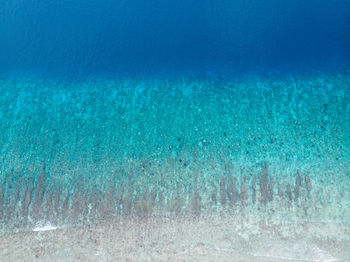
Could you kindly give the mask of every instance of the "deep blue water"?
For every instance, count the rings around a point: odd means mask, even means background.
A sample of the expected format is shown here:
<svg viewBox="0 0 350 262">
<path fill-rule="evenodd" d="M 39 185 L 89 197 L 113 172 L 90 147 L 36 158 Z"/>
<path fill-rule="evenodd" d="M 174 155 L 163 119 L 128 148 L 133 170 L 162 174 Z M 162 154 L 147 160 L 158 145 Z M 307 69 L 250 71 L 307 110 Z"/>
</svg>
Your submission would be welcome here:
<svg viewBox="0 0 350 262">
<path fill-rule="evenodd" d="M 0 75 L 37 75 L 43 77 L 81 77 L 101 75 L 166 73 L 181 72 L 187 71 L 198 72 L 227 71 L 231 72 L 285 70 L 307 70 L 344 67 L 349 64 L 350 52 L 350 4 L 348 0 L 295 0 L 270 0 L 266 1 L 252 0 L 206 0 L 202 1 L 196 0 L 106 0 L 102 1 L 90 0 L 83 1 L 77 0 L 48 1 L 30 0 L 1 0 L 0 5 Z"/>
</svg>

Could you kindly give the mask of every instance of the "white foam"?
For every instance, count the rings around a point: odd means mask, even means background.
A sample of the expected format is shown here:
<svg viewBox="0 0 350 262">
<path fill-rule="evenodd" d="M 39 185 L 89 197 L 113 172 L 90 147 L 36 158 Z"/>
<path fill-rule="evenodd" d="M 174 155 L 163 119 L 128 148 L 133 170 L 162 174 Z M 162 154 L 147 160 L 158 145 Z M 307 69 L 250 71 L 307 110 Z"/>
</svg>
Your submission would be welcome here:
<svg viewBox="0 0 350 262">
<path fill-rule="evenodd" d="M 55 230 L 58 228 L 55 226 L 51 225 L 51 223 L 50 222 L 46 222 L 44 225 L 42 221 L 38 221 L 40 222 L 37 222 L 35 228 L 34 227 L 32 231 L 44 231 Z"/>
</svg>

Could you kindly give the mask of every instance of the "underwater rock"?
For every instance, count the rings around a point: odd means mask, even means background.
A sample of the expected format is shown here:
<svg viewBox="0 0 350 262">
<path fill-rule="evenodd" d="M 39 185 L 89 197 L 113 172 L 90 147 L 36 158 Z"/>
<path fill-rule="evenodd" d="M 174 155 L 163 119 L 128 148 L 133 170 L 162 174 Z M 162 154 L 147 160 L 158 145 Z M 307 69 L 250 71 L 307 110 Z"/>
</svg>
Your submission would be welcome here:
<svg viewBox="0 0 350 262">
<path fill-rule="evenodd" d="M 121 185 L 119 190 L 116 195 L 116 211 L 118 215 L 121 215 L 122 213 L 122 209 L 123 197 L 125 188 L 125 184 L 124 181 Z"/>
<path fill-rule="evenodd" d="M 286 198 L 289 203 L 293 202 L 292 201 L 292 193 L 290 183 L 287 184 L 286 193 Z"/>
<path fill-rule="evenodd" d="M 305 182 L 307 189 L 307 190 L 310 194 L 312 188 L 310 176 L 309 178 L 309 175 L 306 175 L 305 178 Z"/>
<path fill-rule="evenodd" d="M 247 205 L 248 197 L 248 192 L 246 184 L 244 178 L 241 183 L 240 194 L 240 198 L 241 206 L 244 207 Z"/>
<path fill-rule="evenodd" d="M 4 198 L 3 194 L 4 196 L 3 192 L 3 188 L 1 185 L 0 190 L 0 220 L 2 219 L 4 210 L 3 210 L 4 208 L 4 206 L 3 199 L 4 201 L 3 197 Z"/>
<path fill-rule="evenodd" d="M 253 178 L 251 189 L 252 189 L 252 200 L 253 206 L 256 202 L 256 180 L 254 176 L 254 180 Z"/>
<path fill-rule="evenodd" d="M 133 200 L 133 196 L 132 198 L 133 192 L 133 188 L 132 184 L 130 184 L 129 189 L 124 198 L 122 203 L 123 209 L 123 214 L 124 216 L 128 216 L 132 214 Z"/>
<path fill-rule="evenodd" d="M 159 189 L 158 198 L 159 199 L 158 202 L 159 208 L 162 208 L 165 204 L 165 198 L 163 192 L 160 190 Z"/>
<path fill-rule="evenodd" d="M 214 188 L 211 195 L 211 200 L 214 206 L 215 205 L 217 204 L 217 189 L 214 185 Z"/>
<path fill-rule="evenodd" d="M 41 204 L 42 204 L 43 200 L 44 193 L 46 188 L 45 189 L 46 183 L 45 185 L 46 179 L 46 173 L 45 171 L 41 171 L 39 175 L 36 182 L 35 187 L 35 191 L 34 202 L 36 206 L 40 208 Z"/>
<path fill-rule="evenodd" d="M 273 177 L 271 177 L 269 182 L 268 189 L 268 201 L 273 201 L 274 197 L 274 181 Z"/>
<path fill-rule="evenodd" d="M 192 196 L 190 200 L 189 206 L 190 204 L 190 210 L 193 216 L 197 217 L 201 215 L 201 210 L 202 206 L 201 201 L 201 197 L 197 189 Z"/>
<path fill-rule="evenodd" d="M 235 179 L 230 173 L 228 177 L 227 189 L 227 193 L 229 201 L 229 206 L 232 207 L 236 204 L 238 196 L 238 191 L 236 187 L 236 184 Z"/>
<path fill-rule="evenodd" d="M 282 186 L 279 184 L 278 187 L 278 195 L 281 201 L 282 200 L 283 200 L 284 195 Z"/>
<path fill-rule="evenodd" d="M 14 196 L 14 204 L 16 204 L 18 202 L 21 188 L 23 183 L 21 178 L 18 178 L 16 182 L 16 186 Z"/>
<path fill-rule="evenodd" d="M 54 201 L 53 199 L 54 205 L 54 209 L 56 216 L 58 216 L 60 212 L 60 199 L 62 192 L 62 186 L 60 185 L 58 185 L 58 187 L 54 195 Z"/>
<path fill-rule="evenodd" d="M 115 211 L 115 204 L 114 200 L 115 190 L 115 184 L 113 179 L 109 184 L 108 187 L 107 193 L 105 197 L 107 201 L 103 201 L 103 208 L 104 216 L 110 218 L 108 217 L 112 217 Z"/>
<path fill-rule="evenodd" d="M 32 206 L 32 211 L 31 213 L 35 220 L 39 219 L 42 215 L 42 206 L 44 198 L 44 194 L 46 189 L 46 172 L 43 170 L 40 172 L 35 184 L 35 189 L 33 201 Z"/>
<path fill-rule="evenodd" d="M 51 220 L 52 213 L 53 213 L 52 196 L 51 194 L 46 194 L 46 218 L 50 220 Z"/>
<path fill-rule="evenodd" d="M 90 213 L 90 219 L 92 219 L 93 220 L 98 218 L 99 214 L 98 215 L 99 209 L 99 207 L 101 200 L 98 194 L 98 192 L 95 187 L 91 192 L 90 197 L 91 208 Z"/>
<path fill-rule="evenodd" d="M 220 202 L 222 206 L 225 206 L 226 204 L 226 191 L 225 180 L 223 177 L 220 182 Z"/>
<path fill-rule="evenodd" d="M 302 176 L 300 171 L 298 169 L 297 174 L 296 180 L 295 182 L 294 195 L 294 199 L 296 203 L 298 202 L 300 191 L 300 189 L 302 185 Z"/>
<path fill-rule="evenodd" d="M 67 219 L 68 212 L 69 208 L 69 203 L 71 196 L 70 192 L 67 192 L 63 202 L 62 205 L 60 212 L 61 213 L 61 217 L 62 221 L 66 221 Z"/>
<path fill-rule="evenodd" d="M 268 165 L 269 164 L 265 163 L 261 174 L 260 181 L 260 202 L 265 205 L 267 205 L 266 204 L 268 200 Z"/>
<path fill-rule="evenodd" d="M 25 221 L 28 219 L 29 210 L 29 206 L 31 202 L 33 191 L 33 185 L 31 182 L 27 185 L 22 202 L 22 214 Z"/>
</svg>

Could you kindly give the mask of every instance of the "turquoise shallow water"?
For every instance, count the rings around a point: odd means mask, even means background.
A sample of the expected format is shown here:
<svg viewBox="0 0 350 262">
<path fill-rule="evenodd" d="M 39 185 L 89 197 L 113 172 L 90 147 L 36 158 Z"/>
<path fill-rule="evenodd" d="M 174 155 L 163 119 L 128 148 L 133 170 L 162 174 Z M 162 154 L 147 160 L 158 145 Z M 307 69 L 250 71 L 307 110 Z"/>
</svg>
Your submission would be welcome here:
<svg viewBox="0 0 350 262">
<path fill-rule="evenodd" d="M 241 213 L 248 212 L 257 216 L 273 216 L 279 219 L 349 223 L 350 214 L 350 75 L 316 73 L 312 75 L 272 76 L 249 75 L 229 78 L 186 77 L 182 78 L 150 78 L 96 79 L 88 81 L 65 82 L 33 79 L 1 80 L 0 85 L 0 210 L 0 221 L 3 230 L 22 230 L 49 222 L 57 226 L 84 225 L 98 221 L 108 221 L 135 216 L 146 217 L 153 215 L 180 216 L 186 215 L 201 216 L 208 213 L 229 212 Z"/>
<path fill-rule="evenodd" d="M 350 261 L 350 0 L 269 0 L 202 1 L 196 0 L 129 0 L 79 1 L 1 0 L 0 8 L 0 261 L 252 261 Z"/>
</svg>

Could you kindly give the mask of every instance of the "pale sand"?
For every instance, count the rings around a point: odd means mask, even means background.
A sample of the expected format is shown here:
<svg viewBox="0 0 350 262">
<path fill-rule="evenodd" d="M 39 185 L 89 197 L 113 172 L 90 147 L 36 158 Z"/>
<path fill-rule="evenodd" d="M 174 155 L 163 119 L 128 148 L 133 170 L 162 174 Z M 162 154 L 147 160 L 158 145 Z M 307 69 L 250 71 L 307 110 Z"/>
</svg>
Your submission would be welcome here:
<svg viewBox="0 0 350 262">
<path fill-rule="evenodd" d="M 130 219 L 126 221 L 104 223 L 83 227 L 70 227 L 54 229 L 54 225 L 50 225 L 53 230 L 41 231 L 32 231 L 17 233 L 3 233 L 0 237 L 0 261 L 143 261 L 255 261 L 259 262 L 286 261 L 350 261 L 350 225 L 330 223 L 293 222 L 293 221 L 274 222 L 270 220 L 257 219 L 253 217 L 240 217 L 228 215 L 223 216 L 215 215 L 199 218 L 166 218 Z M 51 228 L 46 225 L 46 230 Z"/>
</svg>

